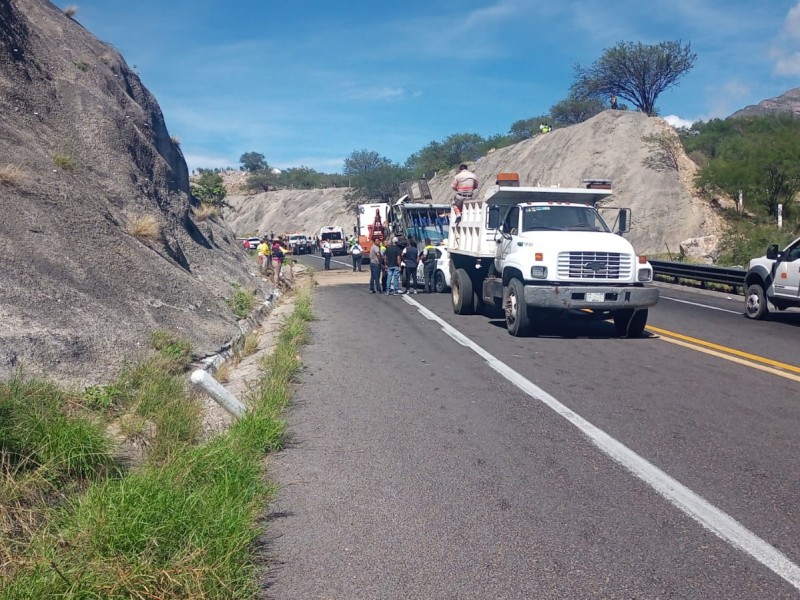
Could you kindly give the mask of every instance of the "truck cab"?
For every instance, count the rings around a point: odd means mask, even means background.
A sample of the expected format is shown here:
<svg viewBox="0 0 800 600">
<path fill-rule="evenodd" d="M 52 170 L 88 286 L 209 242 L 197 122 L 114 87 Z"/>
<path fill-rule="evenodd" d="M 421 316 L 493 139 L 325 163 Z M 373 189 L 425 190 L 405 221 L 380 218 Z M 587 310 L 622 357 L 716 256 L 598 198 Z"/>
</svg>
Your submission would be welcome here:
<svg viewBox="0 0 800 600">
<path fill-rule="evenodd" d="M 630 243 L 621 235 L 629 230 L 630 210 L 621 208 L 617 213 L 617 232 L 612 231 L 595 206 L 611 195 L 610 185 L 594 188 L 550 188 L 495 185 L 489 188 L 482 199 L 465 202 L 460 223 L 451 228 L 451 289 L 454 310 L 458 315 L 474 312 L 484 304 L 504 309 L 508 330 L 513 335 L 525 335 L 535 323 L 551 311 L 588 310 L 601 316 L 613 318 L 619 334 L 624 337 L 637 337 L 643 333 L 647 319 L 647 308 L 657 303 L 658 290 L 648 285 L 653 280 L 653 270 L 645 257 L 636 255 Z"/>
<path fill-rule="evenodd" d="M 800 307 L 800 237 L 791 243 L 781 252 L 777 245 L 771 245 L 764 256 L 751 260 L 745 279 L 745 315 L 752 319 L 764 319 L 768 313 L 768 300 L 780 311 L 790 307 Z"/>
</svg>

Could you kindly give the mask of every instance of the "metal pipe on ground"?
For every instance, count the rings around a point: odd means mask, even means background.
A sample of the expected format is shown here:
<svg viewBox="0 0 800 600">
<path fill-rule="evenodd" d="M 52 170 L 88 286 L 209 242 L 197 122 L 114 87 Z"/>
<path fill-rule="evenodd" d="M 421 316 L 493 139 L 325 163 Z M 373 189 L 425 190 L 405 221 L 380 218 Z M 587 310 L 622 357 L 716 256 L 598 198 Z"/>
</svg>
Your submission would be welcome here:
<svg viewBox="0 0 800 600">
<path fill-rule="evenodd" d="M 246 407 L 208 372 L 202 369 L 197 369 L 192 373 L 191 378 L 192 384 L 201 389 L 220 405 L 224 409 L 235 418 L 241 418 L 247 411 Z"/>
</svg>

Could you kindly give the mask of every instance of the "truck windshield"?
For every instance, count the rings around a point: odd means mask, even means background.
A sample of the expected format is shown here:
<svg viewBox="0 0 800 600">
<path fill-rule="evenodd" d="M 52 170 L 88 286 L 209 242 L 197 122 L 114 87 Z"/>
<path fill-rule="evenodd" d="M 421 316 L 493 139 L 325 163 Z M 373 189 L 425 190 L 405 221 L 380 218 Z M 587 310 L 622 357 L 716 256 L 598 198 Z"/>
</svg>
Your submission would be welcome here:
<svg viewBox="0 0 800 600">
<path fill-rule="evenodd" d="M 522 231 L 548 230 L 589 231 L 609 232 L 610 230 L 597 211 L 587 206 L 568 206 L 551 205 L 547 206 L 533 206 L 523 207 L 523 214 Z"/>
</svg>

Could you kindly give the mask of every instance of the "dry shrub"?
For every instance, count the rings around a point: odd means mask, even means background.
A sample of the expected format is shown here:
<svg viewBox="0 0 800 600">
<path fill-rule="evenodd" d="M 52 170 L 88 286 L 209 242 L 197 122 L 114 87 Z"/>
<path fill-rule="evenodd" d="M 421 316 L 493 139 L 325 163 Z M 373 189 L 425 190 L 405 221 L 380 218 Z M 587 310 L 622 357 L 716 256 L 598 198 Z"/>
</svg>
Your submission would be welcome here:
<svg viewBox="0 0 800 600">
<path fill-rule="evenodd" d="M 180 145 L 181 141 L 179 136 L 175 134 L 172 134 L 170 138 L 173 144 L 177 145 L 178 146 Z"/>
<path fill-rule="evenodd" d="M 193 213 L 197 221 L 204 221 L 208 219 L 216 217 L 220 215 L 220 208 L 207 203 L 200 203 L 202 204 L 198 207 L 193 208 Z"/>
<path fill-rule="evenodd" d="M 20 184 L 23 178 L 23 171 L 18 165 L 5 165 L 4 167 L 0 167 L 0 185 L 15 186 Z"/>
<path fill-rule="evenodd" d="M 243 344 L 242 353 L 243 356 L 248 356 L 254 354 L 258 349 L 259 344 L 260 340 L 260 334 L 256 332 L 252 332 L 245 336 Z"/>
<path fill-rule="evenodd" d="M 64 10 L 64 15 L 71 19 L 74 18 L 78 11 L 78 6 L 74 5 L 68 5 Z"/>
<path fill-rule="evenodd" d="M 158 238 L 161 232 L 161 228 L 156 218 L 151 215 L 141 215 L 133 218 L 127 227 L 130 234 L 138 238 L 153 239 Z"/>
</svg>

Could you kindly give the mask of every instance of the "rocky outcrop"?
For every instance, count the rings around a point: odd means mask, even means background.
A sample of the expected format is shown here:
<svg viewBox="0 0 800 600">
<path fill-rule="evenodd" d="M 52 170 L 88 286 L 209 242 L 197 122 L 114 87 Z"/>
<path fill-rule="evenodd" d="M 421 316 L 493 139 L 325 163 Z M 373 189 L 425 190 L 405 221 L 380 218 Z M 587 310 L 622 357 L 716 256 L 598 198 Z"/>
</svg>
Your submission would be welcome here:
<svg viewBox="0 0 800 600">
<path fill-rule="evenodd" d="M 709 264 L 714 264 L 719 254 L 718 246 L 719 240 L 716 234 L 697 238 L 690 238 L 681 242 L 679 247 L 681 260 L 696 263 Z"/>
<path fill-rule="evenodd" d="M 750 105 L 733 113 L 730 117 L 755 116 L 760 116 L 783 113 L 800 116 L 800 88 L 794 88 L 777 97 L 764 100 L 755 105 Z"/>
<path fill-rule="evenodd" d="M 5 0 L 0 3 L 0 212 L 0 248 L 4 257 L 0 264 L 0 378 L 20 369 L 30 374 L 44 371 L 77 383 L 110 378 L 118 366 L 146 347 L 150 334 L 157 329 L 172 330 L 191 340 L 198 355 L 214 353 L 238 332 L 237 320 L 226 303 L 234 283 L 250 287 L 261 286 L 261 281 L 251 275 L 254 266 L 223 221 L 195 221 L 188 183 L 188 172 L 179 147 L 171 138 L 157 102 L 120 55 L 46 0 Z M 149 232 L 138 225 L 150 221 Z"/>
</svg>

